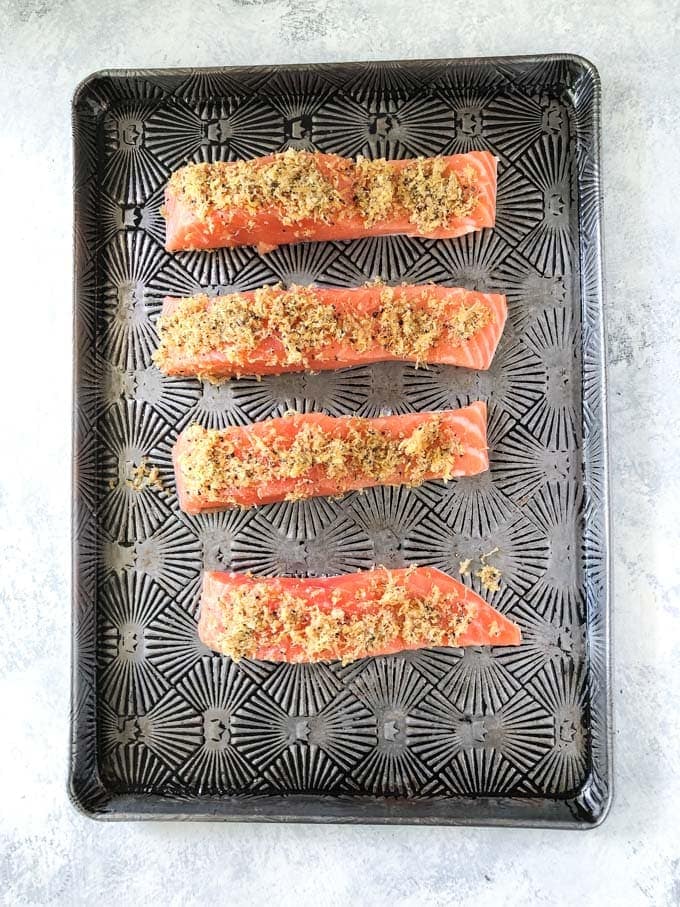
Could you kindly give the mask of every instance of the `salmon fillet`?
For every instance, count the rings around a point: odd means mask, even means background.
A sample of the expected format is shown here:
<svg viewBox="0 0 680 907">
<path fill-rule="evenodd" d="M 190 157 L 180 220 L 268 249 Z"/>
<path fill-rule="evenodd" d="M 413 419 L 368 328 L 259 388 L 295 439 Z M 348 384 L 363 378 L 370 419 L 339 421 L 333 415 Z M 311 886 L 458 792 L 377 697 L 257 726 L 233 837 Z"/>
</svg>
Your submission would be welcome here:
<svg viewBox="0 0 680 907">
<path fill-rule="evenodd" d="M 158 325 L 159 345 L 153 359 L 166 375 L 221 379 L 235 376 L 276 374 L 293 371 L 319 371 L 390 360 L 408 361 L 425 364 L 441 363 L 488 370 L 507 319 L 505 296 L 432 285 L 404 285 L 396 287 L 373 285 L 348 289 L 329 289 L 293 286 L 287 290 L 279 286 L 215 297 L 200 295 L 182 299 L 166 299 Z"/>
<path fill-rule="evenodd" d="M 168 183 L 162 213 L 166 220 L 166 249 L 172 251 L 255 245 L 264 253 L 282 244 L 309 241 L 341 240 L 395 234 L 433 238 L 451 238 L 494 225 L 496 202 L 496 157 L 486 150 L 428 159 L 356 161 L 335 155 L 292 150 L 247 161 L 190 164 L 173 173 Z"/>
<path fill-rule="evenodd" d="M 232 572 L 206 572 L 203 577 L 199 631 L 200 638 L 207 647 L 238 660 L 243 657 L 276 662 L 314 662 L 340 659 L 345 663 L 361 658 L 432 646 L 520 645 L 521 629 L 459 581 L 432 567 L 412 567 L 403 569 L 380 569 L 325 578 L 301 579 L 280 577 L 263 579 Z"/>
<path fill-rule="evenodd" d="M 371 419 L 355 417 L 332 417 L 319 413 L 293 414 L 248 425 L 211 430 L 192 424 L 180 434 L 172 451 L 180 509 L 190 514 L 320 496 L 334 496 L 371 486 L 407 484 L 414 486 L 428 480 L 475 475 L 488 469 L 486 429 L 487 414 L 486 403 L 479 401 L 459 410 L 389 416 Z"/>
</svg>

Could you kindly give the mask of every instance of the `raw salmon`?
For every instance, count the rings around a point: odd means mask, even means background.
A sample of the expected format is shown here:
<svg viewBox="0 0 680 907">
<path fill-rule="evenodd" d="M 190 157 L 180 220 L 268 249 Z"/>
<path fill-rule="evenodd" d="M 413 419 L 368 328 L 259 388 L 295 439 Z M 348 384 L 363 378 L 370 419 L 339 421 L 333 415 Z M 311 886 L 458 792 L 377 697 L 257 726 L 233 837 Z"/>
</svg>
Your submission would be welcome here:
<svg viewBox="0 0 680 907">
<path fill-rule="evenodd" d="M 223 429 L 207 429 L 195 424 L 182 431 L 172 451 L 180 508 L 190 514 L 319 496 L 334 496 L 371 486 L 407 484 L 414 486 L 429 480 L 475 475 L 488 469 L 486 429 L 486 403 L 479 401 L 459 410 L 387 416 L 378 418 L 332 417 L 317 413 L 291 415 L 244 426 L 234 426 Z"/>
<path fill-rule="evenodd" d="M 303 370 L 318 371 L 389 360 L 448 364 L 486 370 L 490 365 L 506 320 L 507 308 L 505 296 L 432 285 L 368 286 L 349 289 L 329 289 L 293 286 L 288 289 L 276 286 L 218 297 L 199 296 L 166 300 L 158 324 L 160 343 L 153 360 L 168 375 L 221 379 L 244 374 L 261 375 Z"/>
<path fill-rule="evenodd" d="M 401 234 L 431 238 L 450 238 L 495 225 L 497 159 L 487 150 L 442 157 L 387 161 L 352 160 L 334 155 L 291 150 L 247 161 L 190 164 L 173 173 L 167 185 L 162 213 L 166 220 L 166 247 L 169 251 L 257 245 L 263 253 L 285 243 L 351 239 L 378 235 Z"/>
<path fill-rule="evenodd" d="M 384 568 L 328 578 L 259 578 L 232 572 L 208 572 L 204 573 L 198 634 L 205 645 L 236 660 L 245 657 L 277 662 L 314 662 L 340 659 L 345 663 L 361 658 L 432 646 L 469 646 L 478 645 L 515 646 L 521 644 L 520 628 L 459 581 L 430 566 L 388 570 Z"/>
</svg>

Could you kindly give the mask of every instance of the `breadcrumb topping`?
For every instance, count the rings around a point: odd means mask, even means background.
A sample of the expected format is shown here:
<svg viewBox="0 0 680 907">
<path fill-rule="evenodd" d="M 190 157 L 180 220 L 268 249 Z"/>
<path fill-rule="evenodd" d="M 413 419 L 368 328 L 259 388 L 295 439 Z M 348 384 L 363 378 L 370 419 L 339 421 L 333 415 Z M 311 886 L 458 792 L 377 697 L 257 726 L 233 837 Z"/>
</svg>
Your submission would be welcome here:
<svg viewBox="0 0 680 907">
<path fill-rule="evenodd" d="M 283 351 L 270 344 L 269 364 L 309 366 L 310 358 L 334 344 L 347 345 L 360 354 L 378 345 L 395 357 L 424 361 L 433 347 L 442 342 L 455 347 L 469 340 L 494 319 L 493 309 L 477 298 L 455 306 L 447 305 L 426 286 L 416 296 L 400 287 L 382 287 L 379 307 L 371 313 L 339 311 L 313 288 L 293 285 L 288 290 L 276 285 L 260 288 L 249 297 L 236 293 L 212 298 L 200 295 L 179 300 L 171 314 L 160 316 L 158 323 L 160 342 L 153 360 L 162 370 L 178 360 L 192 360 L 217 352 L 237 369 L 246 368 L 252 353 L 268 341 L 278 340 Z"/>
<path fill-rule="evenodd" d="M 453 217 L 468 217 L 477 205 L 477 196 L 473 189 L 473 179 L 474 171 L 470 168 L 466 181 L 461 181 L 454 171 L 446 169 L 446 162 L 441 158 L 419 159 L 409 163 L 398 175 L 396 192 L 398 200 L 410 214 L 410 221 L 415 224 L 422 233 L 431 232 L 447 225 Z"/>
<path fill-rule="evenodd" d="M 459 566 L 459 571 L 460 575 L 466 576 L 470 574 L 473 563 L 479 563 L 479 569 L 474 572 L 474 576 L 479 579 L 485 591 L 496 592 L 500 590 L 500 581 L 502 574 L 500 569 L 487 563 L 487 560 L 500 551 L 499 547 L 494 547 L 491 551 L 481 554 L 478 559 L 470 557 L 460 561 Z"/>
<path fill-rule="evenodd" d="M 500 584 L 499 582 L 502 575 L 501 571 L 497 568 L 490 565 L 484 564 L 474 575 L 479 578 L 485 590 L 495 592 L 500 590 Z"/>
<path fill-rule="evenodd" d="M 343 665 L 369 654 L 384 651 L 396 646 L 430 646 L 455 645 L 476 615 L 474 602 L 466 602 L 434 585 L 426 596 L 413 594 L 405 580 L 399 582 L 389 570 L 380 577 L 374 578 L 359 600 L 341 602 L 337 589 L 331 607 L 322 607 L 309 598 L 298 597 L 264 582 L 259 582 L 230 588 L 219 600 L 225 629 L 220 639 L 220 650 L 237 661 L 244 657 L 256 657 L 259 649 L 279 648 L 285 650 L 298 647 L 308 661 L 342 659 Z M 404 575 L 406 580 L 414 567 Z"/>
<path fill-rule="evenodd" d="M 131 464 L 125 481 L 127 486 L 134 491 L 140 491 L 144 488 L 148 487 L 163 491 L 164 487 L 158 467 L 149 465 L 147 457 L 143 457 L 138 465 Z"/>
<path fill-rule="evenodd" d="M 455 173 L 443 158 L 417 158 L 398 168 L 385 159 L 369 160 L 359 157 L 356 162 L 346 159 L 336 159 L 330 168 L 321 167 L 318 154 L 296 149 L 289 149 L 268 158 L 243 161 L 189 164 L 172 174 L 169 184 L 170 191 L 192 206 L 199 217 L 204 217 L 211 208 L 227 212 L 242 211 L 252 216 L 263 209 L 275 207 L 283 223 L 289 225 L 309 220 L 329 223 L 339 214 L 346 218 L 359 217 L 367 228 L 405 212 L 409 220 L 424 234 L 447 225 L 454 218 L 469 216 L 478 204 L 477 173 L 471 166 L 460 176 Z M 341 181 L 347 188 L 341 190 Z"/>
<path fill-rule="evenodd" d="M 274 155 L 264 163 L 259 159 L 245 161 L 190 164 L 172 174 L 169 184 L 171 190 L 193 206 L 200 218 L 211 208 L 224 209 L 240 209 L 251 214 L 272 206 L 278 209 L 283 223 L 292 224 L 305 219 L 327 221 L 343 207 L 342 198 L 335 184 L 324 175 L 318 165 L 317 155 L 291 148 L 284 152 Z"/>
<path fill-rule="evenodd" d="M 236 449 L 229 430 L 208 429 L 196 424 L 189 427 L 185 434 L 185 446 L 179 458 L 187 492 L 194 497 L 218 498 L 237 503 L 233 496 L 234 490 L 258 486 L 286 479 L 298 480 L 285 499 L 299 500 L 313 495 L 315 484 L 322 479 L 337 480 L 339 485 L 348 477 L 358 477 L 376 484 L 402 483 L 414 486 L 422 484 L 431 474 L 448 480 L 453 477 L 457 460 L 463 453 L 462 443 L 451 430 L 441 425 L 441 417 L 436 413 L 405 437 L 397 437 L 378 429 L 368 420 L 358 418 L 338 420 L 337 431 L 325 431 L 319 424 L 307 422 L 293 435 L 280 433 L 271 425 L 266 436 L 250 431 L 244 432 Z"/>
<path fill-rule="evenodd" d="M 384 159 L 369 160 L 360 156 L 355 165 L 354 190 L 354 201 L 357 209 L 366 227 L 372 227 L 375 223 L 388 219 L 394 207 L 396 190 L 395 169 Z"/>
</svg>

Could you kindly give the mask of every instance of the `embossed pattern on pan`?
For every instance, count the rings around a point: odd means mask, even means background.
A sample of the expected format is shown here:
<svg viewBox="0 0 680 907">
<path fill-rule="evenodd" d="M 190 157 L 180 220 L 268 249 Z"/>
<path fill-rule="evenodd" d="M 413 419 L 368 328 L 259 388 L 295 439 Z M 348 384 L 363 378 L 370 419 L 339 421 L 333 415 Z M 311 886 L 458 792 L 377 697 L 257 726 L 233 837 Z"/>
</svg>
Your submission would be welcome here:
<svg viewBox="0 0 680 907">
<path fill-rule="evenodd" d="M 79 807 L 94 817 L 219 818 L 367 822 L 593 825 L 605 816 L 611 793 L 608 654 L 608 532 L 598 156 L 599 82 L 593 67 L 577 57 L 547 57 L 239 69 L 104 72 L 85 80 L 74 98 L 75 186 L 74 647 L 70 794 Z M 509 321 L 490 372 L 390 363 L 310 376 L 292 374 L 216 385 L 165 377 L 150 363 L 163 296 L 248 289 L 273 281 L 352 285 L 379 275 L 389 282 L 428 281 L 508 294 Z M 403 157 L 490 148 L 499 158 L 498 228 L 447 242 L 397 237 L 283 247 L 265 257 L 247 249 L 167 254 L 159 210 L 168 174 L 187 161 L 246 158 L 291 146 L 352 155 Z M 261 575 L 338 573 L 381 565 L 432 564 L 456 576 L 460 561 L 493 550 L 504 580 L 490 602 L 521 625 L 524 641 L 519 649 L 426 650 L 347 665 L 290 666 L 225 660 L 204 648 L 195 634 L 200 570 L 225 566 Z M 416 489 L 378 488 L 337 501 L 321 499 L 197 517 L 182 515 L 177 505 L 169 452 L 179 431 L 194 420 L 211 427 L 245 423 L 295 410 L 364 415 L 457 407 L 477 398 L 489 401 L 490 474 Z M 152 466 L 160 471 L 163 489 L 147 477 Z"/>
</svg>

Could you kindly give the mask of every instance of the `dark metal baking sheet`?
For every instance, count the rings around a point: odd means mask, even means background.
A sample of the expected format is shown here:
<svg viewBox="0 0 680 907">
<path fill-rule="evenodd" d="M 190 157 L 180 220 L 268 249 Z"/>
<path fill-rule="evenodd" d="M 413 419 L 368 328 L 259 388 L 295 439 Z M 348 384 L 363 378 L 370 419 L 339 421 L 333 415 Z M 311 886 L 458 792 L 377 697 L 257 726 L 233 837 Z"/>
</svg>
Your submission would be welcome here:
<svg viewBox="0 0 680 907">
<path fill-rule="evenodd" d="M 612 795 L 608 618 L 608 522 L 599 173 L 599 79 L 593 66 L 577 56 L 538 57 L 191 70 L 99 72 L 78 86 L 73 105 L 75 172 L 74 644 L 70 794 L 77 807 L 99 818 L 189 818 L 589 826 L 602 821 Z M 249 288 L 275 280 L 349 286 L 377 276 L 389 281 L 433 281 L 507 293 L 511 318 L 489 373 L 391 363 L 313 376 L 289 375 L 221 385 L 163 378 L 150 362 L 162 296 Z M 313 148 L 349 155 L 404 157 L 490 148 L 499 158 L 498 227 L 453 241 L 391 238 L 291 246 L 262 257 L 252 249 L 170 254 L 163 250 L 162 194 L 169 172 L 188 161 L 246 158 L 288 147 Z M 459 560 L 495 549 L 504 580 L 492 603 L 521 624 L 525 640 L 519 649 L 426 650 L 348 665 L 287 666 L 245 661 L 239 667 L 203 648 L 196 635 L 198 577 L 203 566 L 301 574 L 333 573 L 382 564 L 428 563 L 456 575 Z M 490 474 L 416 489 L 378 489 L 346 498 L 274 505 L 243 512 L 189 518 L 177 509 L 169 451 L 178 431 L 193 419 L 209 425 L 245 423 L 296 408 L 340 414 L 444 408 L 477 398 L 490 403 Z M 125 480 L 144 457 L 160 469 L 165 488 L 131 489 Z"/>
</svg>

